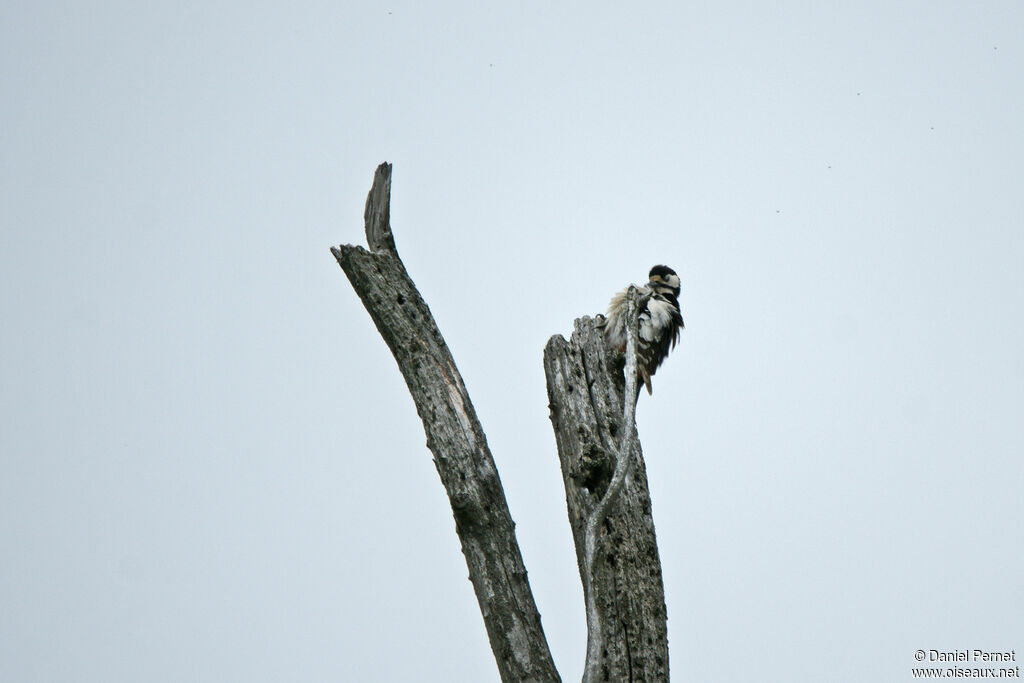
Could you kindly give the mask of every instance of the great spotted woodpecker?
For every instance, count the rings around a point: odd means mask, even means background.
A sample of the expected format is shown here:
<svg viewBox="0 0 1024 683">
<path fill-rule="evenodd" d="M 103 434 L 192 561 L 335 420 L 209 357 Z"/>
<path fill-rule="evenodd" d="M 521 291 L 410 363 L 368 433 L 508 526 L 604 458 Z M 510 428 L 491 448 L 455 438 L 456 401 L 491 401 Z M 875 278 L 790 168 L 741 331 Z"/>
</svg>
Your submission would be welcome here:
<svg viewBox="0 0 1024 683">
<path fill-rule="evenodd" d="M 639 332 L 637 341 L 638 375 L 650 395 L 652 391 L 651 378 L 677 342 L 684 325 L 679 306 L 680 281 L 675 271 L 664 265 L 656 265 L 650 270 L 648 284 L 639 288 L 640 301 L 646 300 L 639 313 Z M 620 352 L 624 352 L 626 343 L 626 298 L 627 288 L 614 296 L 610 302 L 604 326 L 607 343 Z"/>
</svg>

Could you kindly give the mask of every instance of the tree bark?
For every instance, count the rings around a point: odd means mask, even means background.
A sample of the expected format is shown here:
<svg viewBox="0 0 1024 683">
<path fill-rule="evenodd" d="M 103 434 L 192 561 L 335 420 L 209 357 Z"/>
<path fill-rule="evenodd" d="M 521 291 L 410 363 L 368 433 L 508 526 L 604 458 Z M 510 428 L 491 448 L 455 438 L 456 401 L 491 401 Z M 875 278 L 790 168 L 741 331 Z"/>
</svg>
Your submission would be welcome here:
<svg viewBox="0 0 1024 683">
<path fill-rule="evenodd" d="M 415 402 L 439 476 L 449 496 L 458 535 L 502 681 L 509 682 L 560 682 L 547 644 L 521 556 L 507 502 L 486 439 L 453 358 L 429 310 L 398 257 L 389 222 L 391 166 L 386 163 L 378 167 L 364 213 L 366 237 L 371 250 L 346 244 L 332 251 L 393 354 Z"/>
<path fill-rule="evenodd" d="M 625 359 L 607 348 L 602 329 L 588 316 L 576 320 L 574 332 L 568 342 L 559 335 L 552 337 L 545 348 L 544 361 L 552 423 L 555 433 L 587 609 L 588 652 L 584 681 L 668 681 L 667 613 L 644 461 L 632 418 L 624 407 L 623 396 L 636 397 L 635 368 L 626 367 L 626 382 L 620 373 Z M 629 458 L 623 489 L 609 504 L 609 490 L 620 473 L 623 455 Z M 587 530 L 600 521 L 601 532 L 595 539 Z M 621 454 L 618 439 L 627 447 Z M 627 351 L 626 359 L 636 357 Z M 635 334 L 635 323 L 628 328 Z"/>
</svg>

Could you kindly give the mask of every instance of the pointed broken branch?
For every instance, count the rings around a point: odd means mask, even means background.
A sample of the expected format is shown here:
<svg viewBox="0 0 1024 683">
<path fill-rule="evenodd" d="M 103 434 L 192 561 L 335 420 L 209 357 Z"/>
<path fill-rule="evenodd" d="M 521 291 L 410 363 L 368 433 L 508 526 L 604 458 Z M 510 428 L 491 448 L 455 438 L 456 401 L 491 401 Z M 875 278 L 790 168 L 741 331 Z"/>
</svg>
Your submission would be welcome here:
<svg viewBox="0 0 1024 683">
<path fill-rule="evenodd" d="M 503 489 L 483 432 L 462 379 L 430 311 L 399 259 L 389 221 L 391 166 L 385 163 L 378 167 L 364 213 L 366 236 L 370 251 L 350 244 L 331 249 L 393 354 L 417 408 L 437 470 L 450 500 L 458 534 L 502 681 L 508 682 L 533 681 L 539 683 L 559 681 L 527 578 Z"/>
<path fill-rule="evenodd" d="M 364 220 L 367 243 L 373 252 L 388 251 L 398 256 L 390 224 L 390 195 L 392 166 L 385 162 L 378 166 L 364 209 Z"/>
</svg>

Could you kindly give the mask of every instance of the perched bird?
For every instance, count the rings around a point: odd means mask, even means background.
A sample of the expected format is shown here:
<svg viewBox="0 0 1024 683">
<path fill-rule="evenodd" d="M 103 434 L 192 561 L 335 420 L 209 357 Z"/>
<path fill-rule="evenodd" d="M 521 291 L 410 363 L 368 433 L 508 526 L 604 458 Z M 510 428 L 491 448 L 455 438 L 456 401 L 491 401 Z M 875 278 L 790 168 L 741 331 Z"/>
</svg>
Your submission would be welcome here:
<svg viewBox="0 0 1024 683">
<path fill-rule="evenodd" d="M 644 287 L 638 287 L 641 304 L 637 342 L 638 374 L 650 395 L 652 391 L 651 378 L 677 342 L 684 325 L 677 298 L 680 292 L 680 281 L 675 271 L 664 265 L 656 265 L 649 271 L 649 281 Z M 627 288 L 612 297 L 604 324 L 606 341 L 612 347 L 624 353 L 626 344 L 626 327 Z"/>
</svg>

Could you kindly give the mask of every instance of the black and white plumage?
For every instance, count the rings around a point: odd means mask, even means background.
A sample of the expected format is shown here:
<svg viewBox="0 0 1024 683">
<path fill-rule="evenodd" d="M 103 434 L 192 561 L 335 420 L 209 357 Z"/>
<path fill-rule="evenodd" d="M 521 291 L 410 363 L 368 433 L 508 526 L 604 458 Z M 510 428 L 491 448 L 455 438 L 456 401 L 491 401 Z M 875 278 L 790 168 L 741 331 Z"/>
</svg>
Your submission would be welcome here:
<svg viewBox="0 0 1024 683">
<path fill-rule="evenodd" d="M 680 281 L 675 271 L 665 265 L 656 265 L 650 271 L 648 284 L 638 288 L 641 301 L 646 300 L 639 313 L 639 326 L 637 343 L 638 373 L 650 395 L 652 391 L 651 378 L 677 342 L 684 324 L 679 305 Z M 608 345 L 624 353 L 626 342 L 626 305 L 628 287 L 613 297 L 609 305 L 605 323 L 605 334 Z"/>
</svg>

